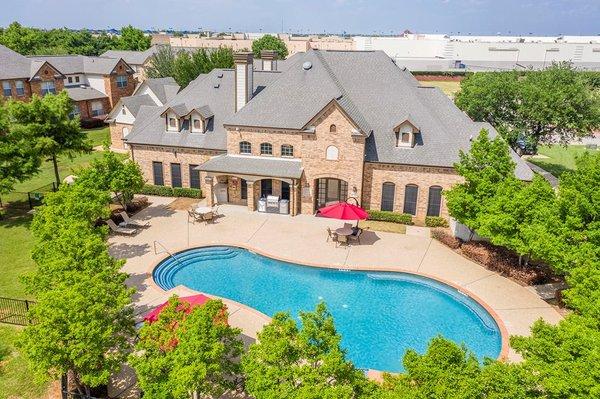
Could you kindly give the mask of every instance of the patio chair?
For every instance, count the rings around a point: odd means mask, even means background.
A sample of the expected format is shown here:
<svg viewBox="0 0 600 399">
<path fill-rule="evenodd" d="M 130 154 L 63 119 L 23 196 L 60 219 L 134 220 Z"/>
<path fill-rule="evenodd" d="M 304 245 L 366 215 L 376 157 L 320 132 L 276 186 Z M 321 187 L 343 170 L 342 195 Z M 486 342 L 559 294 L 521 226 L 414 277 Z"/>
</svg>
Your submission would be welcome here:
<svg viewBox="0 0 600 399">
<path fill-rule="evenodd" d="M 327 227 L 327 231 L 328 235 L 326 241 L 327 242 L 328 242 L 330 238 L 333 242 L 337 242 L 338 240 L 338 234 L 332 231 L 330 227 Z"/>
<path fill-rule="evenodd" d="M 347 228 L 351 228 L 353 227 L 351 223 L 344 223 L 344 226 L 342 227 Z"/>
<path fill-rule="evenodd" d="M 108 219 L 106 222 L 110 229 L 112 231 L 118 234 L 131 235 L 135 234 L 137 231 L 136 229 L 117 226 L 112 219 Z"/>
<path fill-rule="evenodd" d="M 188 211 L 188 217 L 192 219 L 192 223 L 199 222 L 203 221 L 202 215 L 201 215 L 197 213 L 192 209 L 191 209 L 189 210 Z"/>
<path fill-rule="evenodd" d="M 125 211 L 123 211 L 118 214 L 123 218 L 123 220 L 124 226 L 122 224 L 121 227 L 140 227 L 140 228 L 145 227 L 149 224 L 147 223 L 142 223 L 131 219 Z"/>
<path fill-rule="evenodd" d="M 351 241 L 357 241 L 360 245 L 360 237 L 363 232 L 363 229 L 358 227 L 354 233 L 347 237 Z"/>
<path fill-rule="evenodd" d="M 348 240 L 348 236 L 340 235 L 338 235 L 337 238 L 337 244 L 340 245 L 345 244 L 347 246 L 349 244 Z"/>
<path fill-rule="evenodd" d="M 212 223 L 214 220 L 214 213 L 212 212 L 207 212 L 209 213 L 202 214 L 202 218 L 207 224 L 210 222 Z"/>
</svg>

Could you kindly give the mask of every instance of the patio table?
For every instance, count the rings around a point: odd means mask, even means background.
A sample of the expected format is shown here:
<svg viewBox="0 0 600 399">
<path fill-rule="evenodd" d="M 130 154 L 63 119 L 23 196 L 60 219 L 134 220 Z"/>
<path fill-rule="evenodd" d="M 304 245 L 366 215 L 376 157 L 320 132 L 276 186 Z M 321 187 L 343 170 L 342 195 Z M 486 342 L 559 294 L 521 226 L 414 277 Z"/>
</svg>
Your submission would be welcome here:
<svg viewBox="0 0 600 399">
<path fill-rule="evenodd" d="M 212 212 L 214 210 L 210 207 L 203 206 L 199 206 L 195 208 L 195 212 L 200 214 L 204 214 Z"/>
<path fill-rule="evenodd" d="M 353 232 L 352 227 L 342 227 L 335 230 L 335 232 L 339 235 L 348 236 L 352 235 Z"/>
</svg>

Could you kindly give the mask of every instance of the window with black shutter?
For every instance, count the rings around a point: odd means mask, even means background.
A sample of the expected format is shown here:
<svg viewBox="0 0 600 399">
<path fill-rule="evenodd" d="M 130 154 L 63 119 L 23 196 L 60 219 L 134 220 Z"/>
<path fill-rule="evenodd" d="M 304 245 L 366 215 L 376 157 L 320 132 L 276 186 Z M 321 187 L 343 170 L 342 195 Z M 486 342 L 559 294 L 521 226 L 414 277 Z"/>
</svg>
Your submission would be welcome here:
<svg viewBox="0 0 600 399">
<path fill-rule="evenodd" d="M 405 192 L 403 212 L 407 214 L 416 215 L 417 207 L 418 190 L 418 186 L 413 184 L 409 184 L 405 186 Z"/>
<path fill-rule="evenodd" d="M 441 204 L 441 198 L 442 188 L 438 186 L 433 186 L 429 188 L 429 189 L 427 216 L 440 216 Z"/>
<path fill-rule="evenodd" d="M 195 188 L 199 189 L 201 188 L 200 181 L 200 171 L 196 169 L 198 165 L 194 165 L 190 164 L 189 166 L 190 186 L 191 188 Z"/>
<path fill-rule="evenodd" d="M 163 168 L 163 166 L 162 162 L 153 161 L 153 177 L 154 185 L 158 185 L 160 186 L 164 185 Z"/>
<path fill-rule="evenodd" d="M 395 183 L 387 182 L 382 184 L 381 211 L 393 211 L 394 204 L 395 190 Z"/>
<path fill-rule="evenodd" d="M 181 165 L 178 163 L 171 163 L 171 186 L 174 187 L 182 187 L 181 169 Z"/>
</svg>

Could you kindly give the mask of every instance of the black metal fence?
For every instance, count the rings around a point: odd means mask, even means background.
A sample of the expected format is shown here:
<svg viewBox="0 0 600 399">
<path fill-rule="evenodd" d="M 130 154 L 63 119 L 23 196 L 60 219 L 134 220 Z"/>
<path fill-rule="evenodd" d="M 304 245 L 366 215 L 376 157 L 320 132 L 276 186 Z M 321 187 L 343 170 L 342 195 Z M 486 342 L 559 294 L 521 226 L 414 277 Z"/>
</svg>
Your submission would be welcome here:
<svg viewBox="0 0 600 399">
<path fill-rule="evenodd" d="M 18 209 L 32 209 L 36 206 L 41 205 L 45 194 L 49 192 L 54 192 L 57 190 L 56 183 L 52 181 L 52 183 L 42 186 L 30 191 L 25 192 L 15 191 L 9 193 L 1 197 L 0 198 L 0 207 L 8 207 Z"/>
<path fill-rule="evenodd" d="M 28 316 L 28 311 L 35 303 L 34 301 L 10 298 L 0 297 L 0 323 L 2 323 L 25 326 L 31 323 L 31 321 Z"/>
</svg>

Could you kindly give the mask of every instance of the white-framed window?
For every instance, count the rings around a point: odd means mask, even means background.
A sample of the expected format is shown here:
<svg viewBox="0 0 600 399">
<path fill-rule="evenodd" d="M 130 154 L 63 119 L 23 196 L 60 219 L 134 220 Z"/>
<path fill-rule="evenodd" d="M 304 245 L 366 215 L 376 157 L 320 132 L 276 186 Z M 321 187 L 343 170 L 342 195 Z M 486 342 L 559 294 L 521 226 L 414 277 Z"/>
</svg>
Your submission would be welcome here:
<svg viewBox="0 0 600 399">
<path fill-rule="evenodd" d="M 330 146 L 328 146 L 326 150 L 326 159 L 329 160 L 338 160 L 339 156 L 339 151 L 337 147 L 332 145 Z"/>
<path fill-rule="evenodd" d="M 97 116 L 103 115 L 104 113 L 103 105 L 101 101 L 94 101 L 91 103 L 91 107 L 92 113 L 91 111 L 92 116 L 96 117 Z"/>
<path fill-rule="evenodd" d="M 261 155 L 272 155 L 273 153 L 272 144 L 268 143 L 261 143 L 260 146 L 260 151 Z"/>
<path fill-rule="evenodd" d="M 80 82 L 80 77 L 79 76 L 75 76 L 75 82 L 78 83 Z"/>
<path fill-rule="evenodd" d="M 243 141 L 239 143 L 240 154 L 251 154 L 251 143 L 246 141 Z"/>
<path fill-rule="evenodd" d="M 69 76 L 68 78 L 68 82 L 69 84 L 73 83 L 73 77 Z"/>
<path fill-rule="evenodd" d="M 281 147 L 281 156 L 284 157 L 293 157 L 293 146 L 288 144 L 283 144 Z"/>
<path fill-rule="evenodd" d="M 2 83 L 3 95 L 6 97 L 11 97 L 12 95 L 12 91 L 10 82 L 6 81 L 5 81 L 3 82 Z"/>
<path fill-rule="evenodd" d="M 177 125 L 177 121 L 175 117 L 169 117 L 169 128 L 172 129 L 176 129 Z"/>
<path fill-rule="evenodd" d="M 127 114 L 126 108 L 123 106 L 122 109 L 122 114 L 125 115 Z"/>
<path fill-rule="evenodd" d="M 74 103 L 72 107 L 72 109 L 69 115 L 70 115 L 71 118 L 73 118 L 79 115 L 80 115 L 80 108 L 78 104 Z"/>
<path fill-rule="evenodd" d="M 41 95 L 43 96 L 47 94 L 56 94 L 56 91 L 54 81 L 43 81 L 41 84 Z"/>
<path fill-rule="evenodd" d="M 118 75 L 116 79 L 117 87 L 122 88 L 126 87 L 128 82 L 127 76 L 120 75 L 119 77 Z"/>
<path fill-rule="evenodd" d="M 401 125 L 397 131 L 397 147 L 412 147 L 414 140 L 414 135 L 413 126 L 408 123 L 404 123 L 406 124 Z"/>
<path fill-rule="evenodd" d="M 203 132 L 203 124 L 201 119 L 196 117 L 193 117 L 192 122 L 192 132 Z"/>
<path fill-rule="evenodd" d="M 20 80 L 16 80 L 18 81 L 15 81 L 16 92 L 18 96 L 23 96 L 25 93 L 25 89 L 24 82 Z"/>
<path fill-rule="evenodd" d="M 129 133 L 129 131 L 128 127 L 124 127 L 122 130 L 122 137 L 126 137 Z"/>
</svg>

